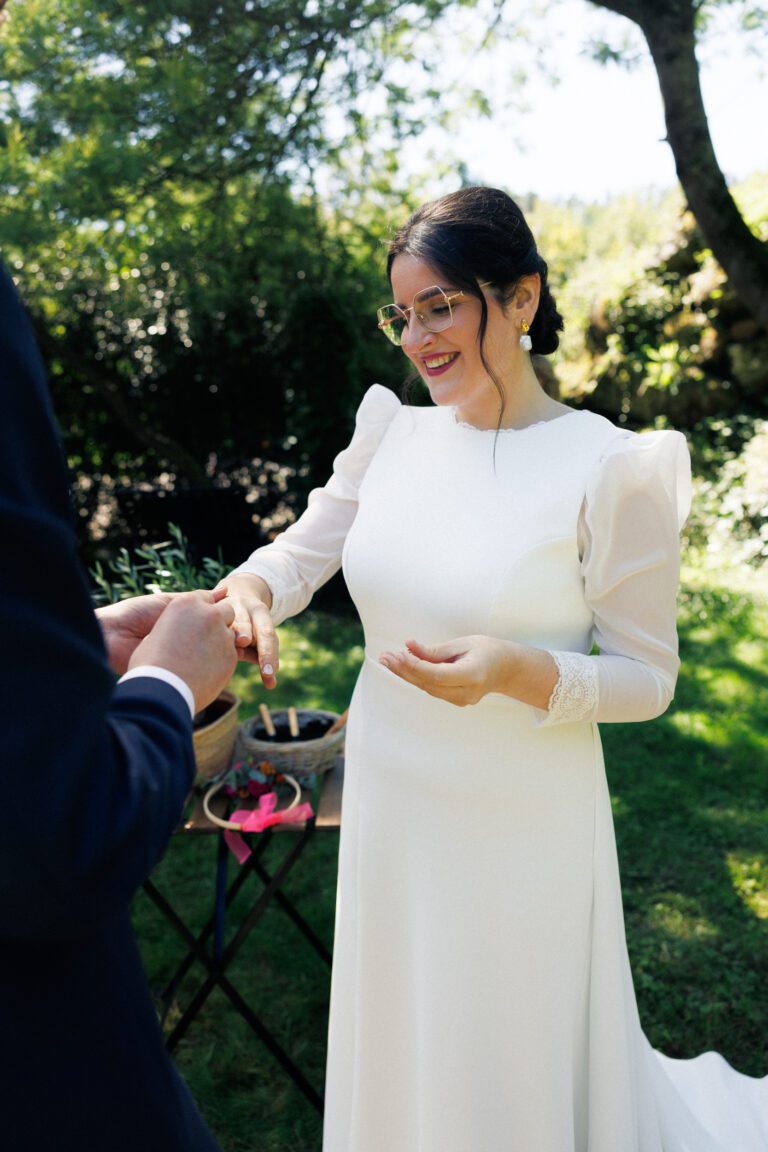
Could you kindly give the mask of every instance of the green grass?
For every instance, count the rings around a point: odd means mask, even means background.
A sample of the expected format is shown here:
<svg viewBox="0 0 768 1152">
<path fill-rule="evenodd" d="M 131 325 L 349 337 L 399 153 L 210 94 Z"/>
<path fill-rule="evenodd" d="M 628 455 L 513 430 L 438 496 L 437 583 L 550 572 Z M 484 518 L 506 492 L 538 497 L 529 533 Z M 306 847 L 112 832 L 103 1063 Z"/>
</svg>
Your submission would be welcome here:
<svg viewBox="0 0 768 1152">
<path fill-rule="evenodd" d="M 307 1151 L 320 1146 L 321 1120 L 219 990 L 213 993 L 177 1051 L 176 1061 L 226 1152 Z M 323 1084 L 329 977 L 327 967 L 273 903 L 228 971 L 228 976 L 318 1091 Z M 212 838 L 200 837 L 176 841 L 154 878 L 190 926 L 202 927 L 212 906 L 215 847 Z M 317 834 L 287 881 L 285 891 L 325 942 L 332 943 L 337 834 Z M 163 989 L 185 951 L 143 894 L 135 907 L 141 945 L 154 991 Z M 259 880 L 251 878 L 231 910 L 231 923 L 248 907 L 247 894 L 260 891 Z M 196 965 L 176 1000 L 185 1005 L 200 981 L 202 969 Z M 276 837 L 278 850 L 284 838 Z"/>
<path fill-rule="evenodd" d="M 602 727 L 617 832 L 629 947 L 642 1020 L 651 1042 L 673 1056 L 689 1056 L 714 1046 L 740 1070 L 755 1075 L 766 1075 L 765 1035 L 768 1030 L 768 738 L 768 603 L 764 595 L 747 595 L 732 577 L 727 584 L 690 572 L 681 597 L 680 627 L 682 666 L 674 705 L 665 716 L 650 724 Z"/>
<path fill-rule="evenodd" d="M 321 1119 L 243 1020 L 233 1011 L 223 994 L 216 989 L 178 1048 L 175 1059 L 208 1121 L 226 1152 L 308 1152 L 321 1147 Z M 274 902 L 227 972 L 234 984 L 318 1091 L 323 1090 L 329 985 L 329 970 Z M 279 686 L 267 694 L 252 666 L 242 665 L 231 685 L 242 701 L 241 717 L 253 715 L 263 700 L 274 710 L 290 705 L 341 712 L 348 705 L 363 653 L 361 629 L 355 620 L 311 612 L 280 628 L 281 652 Z M 176 837 L 152 879 L 194 931 L 203 927 L 212 909 L 216 849 L 214 837 Z M 328 947 L 332 947 L 338 843 L 336 832 L 317 832 L 289 876 L 284 891 Z M 142 892 L 135 903 L 134 918 L 151 986 L 156 995 L 164 989 L 185 953 L 185 947 Z M 257 877 L 250 877 L 228 916 L 233 925 L 261 887 Z M 202 970 L 197 964 L 177 993 L 176 1002 L 185 1006 L 200 982 Z M 285 837 L 278 835 L 263 860 L 271 872 L 285 850 Z M 238 866 L 234 859 L 229 866 L 233 875 Z M 179 1014 L 172 1009 L 169 1024 Z"/>
<path fill-rule="evenodd" d="M 768 597 L 754 586 L 747 591 L 734 572 L 722 578 L 693 569 L 686 573 L 680 616 L 682 667 L 675 703 L 665 716 L 649 724 L 602 726 L 614 810 L 624 892 L 628 940 L 643 1025 L 652 1043 L 671 1055 L 690 1056 L 714 1046 L 744 1073 L 766 1074 L 765 1037 L 768 1032 L 768 662 Z M 321 1120 L 220 993 L 214 993 L 177 1053 L 177 1062 L 226 1152 L 319 1152 Z M 281 911 L 273 906 L 245 946 L 231 972 L 234 981 L 317 1089 L 323 1085 L 329 972 Z M 248 716 L 263 698 L 276 708 L 291 704 L 342 710 L 348 702 L 362 653 L 360 629 L 354 621 L 313 612 L 282 628 L 280 688 L 266 695 L 249 667 L 237 674 L 236 687 Z M 154 877 L 193 926 L 205 922 L 213 900 L 214 842 L 201 838 L 177 838 Z M 323 939 L 332 943 L 337 835 L 317 834 L 285 889 Z M 136 901 L 136 923 L 151 984 L 157 990 L 168 980 L 184 950 L 143 894 Z M 183 1002 L 195 984 L 190 980 L 178 998 Z"/>
</svg>

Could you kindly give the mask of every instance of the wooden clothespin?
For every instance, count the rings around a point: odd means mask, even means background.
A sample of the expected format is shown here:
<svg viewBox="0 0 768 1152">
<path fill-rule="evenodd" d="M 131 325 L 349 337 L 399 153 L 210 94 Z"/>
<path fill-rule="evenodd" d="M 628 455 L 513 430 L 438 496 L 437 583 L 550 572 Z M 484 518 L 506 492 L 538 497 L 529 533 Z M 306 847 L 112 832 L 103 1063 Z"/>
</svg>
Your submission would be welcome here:
<svg viewBox="0 0 768 1152">
<path fill-rule="evenodd" d="M 270 711 L 266 704 L 263 703 L 259 705 L 259 712 L 266 734 L 270 739 L 274 739 L 276 735 L 276 732 Z"/>
</svg>

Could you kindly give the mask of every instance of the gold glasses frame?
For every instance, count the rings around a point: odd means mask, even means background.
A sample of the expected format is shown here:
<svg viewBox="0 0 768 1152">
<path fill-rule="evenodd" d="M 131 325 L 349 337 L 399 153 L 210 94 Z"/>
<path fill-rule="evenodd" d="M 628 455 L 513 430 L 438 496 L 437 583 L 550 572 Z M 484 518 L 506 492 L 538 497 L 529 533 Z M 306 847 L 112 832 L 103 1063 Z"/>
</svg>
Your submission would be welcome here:
<svg viewBox="0 0 768 1152">
<path fill-rule="evenodd" d="M 378 328 L 383 331 L 389 340 L 397 346 L 401 346 L 402 340 L 402 334 L 392 327 L 396 320 L 402 319 L 406 329 L 410 324 L 408 313 L 414 315 L 425 330 L 431 332 L 437 332 L 445 330 L 453 325 L 453 314 L 452 301 L 468 294 L 464 289 L 449 294 L 438 285 L 431 285 L 421 290 L 415 294 L 411 306 L 403 308 L 394 303 L 382 306 L 377 311 Z M 436 329 L 425 322 L 425 315 L 417 310 L 416 303 L 417 297 L 422 297 L 426 293 L 435 293 L 428 299 L 434 299 L 435 295 L 442 298 L 443 302 L 448 305 L 448 319 L 446 323 L 442 323 Z M 488 287 L 492 282 L 488 281 L 478 284 L 480 288 Z M 394 310 L 391 314 L 389 309 Z"/>
</svg>

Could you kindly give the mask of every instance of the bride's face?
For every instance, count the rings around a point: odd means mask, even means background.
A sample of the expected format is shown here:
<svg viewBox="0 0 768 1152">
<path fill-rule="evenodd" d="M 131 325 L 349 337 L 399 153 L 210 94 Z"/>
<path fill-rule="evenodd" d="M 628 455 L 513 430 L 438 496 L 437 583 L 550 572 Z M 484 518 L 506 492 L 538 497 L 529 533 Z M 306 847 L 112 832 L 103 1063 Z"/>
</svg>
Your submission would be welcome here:
<svg viewBox="0 0 768 1152">
<path fill-rule="evenodd" d="M 409 323 L 402 335 L 402 348 L 425 382 L 435 404 L 457 407 L 460 418 L 474 422 L 489 413 L 494 424 L 499 411 L 499 395 L 481 359 L 479 337 L 481 304 L 474 296 L 461 295 L 451 301 L 453 324 L 439 332 L 428 332 L 410 312 Z M 394 301 L 403 309 L 410 308 L 415 294 L 436 284 L 450 297 L 459 290 L 431 266 L 405 252 L 393 261 L 391 276 Z M 503 385 L 505 373 L 501 366 L 509 366 L 519 352 L 514 327 L 493 295 L 484 289 L 488 315 L 484 346 L 486 360 Z"/>
</svg>

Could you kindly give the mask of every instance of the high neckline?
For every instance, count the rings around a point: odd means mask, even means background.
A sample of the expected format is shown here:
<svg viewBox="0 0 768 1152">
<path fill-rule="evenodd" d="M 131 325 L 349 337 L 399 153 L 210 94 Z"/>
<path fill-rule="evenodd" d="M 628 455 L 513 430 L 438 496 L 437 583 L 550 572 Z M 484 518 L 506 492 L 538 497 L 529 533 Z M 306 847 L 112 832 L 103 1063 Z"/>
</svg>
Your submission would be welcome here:
<svg viewBox="0 0 768 1152">
<path fill-rule="evenodd" d="M 449 408 L 451 421 L 456 427 L 476 433 L 508 434 L 513 433 L 521 434 L 539 428 L 558 423 L 574 415 L 579 415 L 579 410 L 572 409 L 552 419 L 535 421 L 528 425 L 522 427 L 480 428 L 467 422 L 458 419 L 455 408 Z"/>
</svg>

